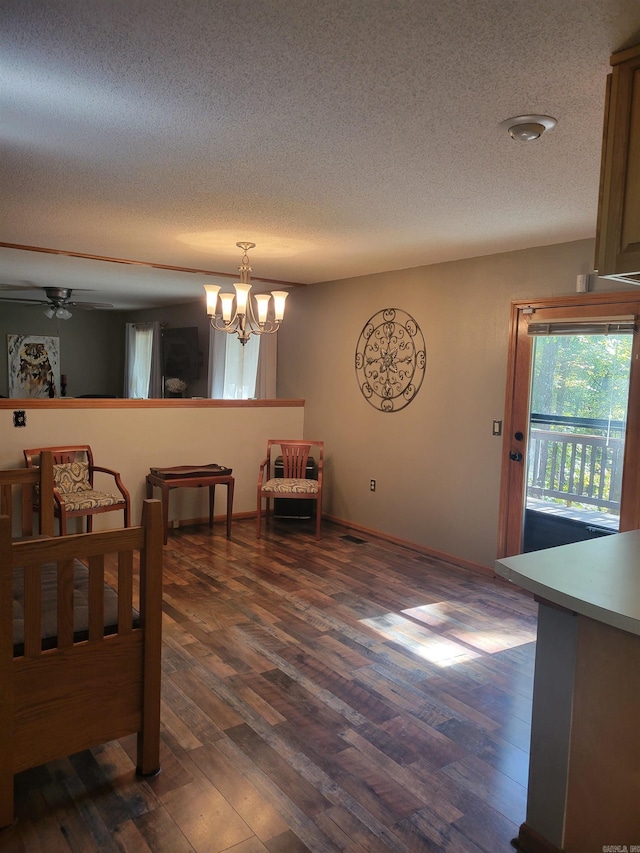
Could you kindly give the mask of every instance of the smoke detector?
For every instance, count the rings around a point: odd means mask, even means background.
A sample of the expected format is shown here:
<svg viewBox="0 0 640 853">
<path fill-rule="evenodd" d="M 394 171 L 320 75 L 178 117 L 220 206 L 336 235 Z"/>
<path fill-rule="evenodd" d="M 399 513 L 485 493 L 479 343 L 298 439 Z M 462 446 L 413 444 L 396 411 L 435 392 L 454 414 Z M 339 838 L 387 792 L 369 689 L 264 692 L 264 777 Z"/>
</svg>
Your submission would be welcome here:
<svg viewBox="0 0 640 853">
<path fill-rule="evenodd" d="M 513 140 L 525 142 L 532 141 L 538 139 L 543 135 L 545 131 L 554 129 L 557 124 L 557 120 L 552 117 L 544 115 L 521 115 L 505 120 L 499 124 L 499 128 L 504 128 Z"/>
</svg>

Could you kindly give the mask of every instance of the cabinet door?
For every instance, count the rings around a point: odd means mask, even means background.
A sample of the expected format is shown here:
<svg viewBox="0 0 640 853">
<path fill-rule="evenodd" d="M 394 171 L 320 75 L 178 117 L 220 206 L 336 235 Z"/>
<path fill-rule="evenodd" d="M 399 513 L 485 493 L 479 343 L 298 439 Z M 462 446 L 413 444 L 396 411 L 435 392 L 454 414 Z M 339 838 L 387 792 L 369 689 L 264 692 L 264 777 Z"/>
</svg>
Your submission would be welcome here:
<svg viewBox="0 0 640 853">
<path fill-rule="evenodd" d="M 632 281 L 640 285 L 640 44 L 611 57 L 613 72 L 608 78 L 598 218 L 598 234 L 595 264 L 600 276 Z"/>
</svg>

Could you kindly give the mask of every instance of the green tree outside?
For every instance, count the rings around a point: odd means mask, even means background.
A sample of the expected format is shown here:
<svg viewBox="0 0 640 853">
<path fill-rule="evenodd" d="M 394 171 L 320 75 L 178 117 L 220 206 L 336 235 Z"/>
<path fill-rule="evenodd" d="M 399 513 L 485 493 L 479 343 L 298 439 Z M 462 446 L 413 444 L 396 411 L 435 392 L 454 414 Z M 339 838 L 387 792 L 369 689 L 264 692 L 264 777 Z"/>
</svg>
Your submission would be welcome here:
<svg viewBox="0 0 640 853">
<path fill-rule="evenodd" d="M 626 423 L 632 342 L 632 334 L 584 335 L 553 335 L 535 338 L 531 401 L 531 412 L 536 414 L 603 420 L 605 427 L 550 424 L 540 431 L 537 424 L 532 425 L 532 437 L 538 440 L 531 445 L 529 460 L 528 494 L 545 500 L 618 514 L 625 430 L 610 422 Z M 557 441 L 550 433 L 559 433 Z"/>
</svg>

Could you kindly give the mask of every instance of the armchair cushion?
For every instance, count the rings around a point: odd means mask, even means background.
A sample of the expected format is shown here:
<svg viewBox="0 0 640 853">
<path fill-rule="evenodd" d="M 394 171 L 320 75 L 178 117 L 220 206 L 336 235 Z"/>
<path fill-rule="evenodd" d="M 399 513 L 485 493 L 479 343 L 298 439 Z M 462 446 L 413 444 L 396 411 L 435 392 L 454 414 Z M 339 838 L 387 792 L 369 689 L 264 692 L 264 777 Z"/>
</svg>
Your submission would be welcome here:
<svg viewBox="0 0 640 853">
<path fill-rule="evenodd" d="M 89 465 L 87 461 L 74 461 L 54 465 L 54 481 L 67 512 L 75 512 L 82 509 L 90 510 L 100 507 L 112 506 L 124 503 L 124 498 L 120 495 L 116 495 L 93 489 L 89 475 Z"/>
<path fill-rule="evenodd" d="M 89 489 L 85 490 L 61 493 L 61 499 L 67 512 L 74 512 L 83 509 L 91 510 L 96 508 L 112 506 L 125 503 L 124 497 Z"/>
<path fill-rule="evenodd" d="M 318 494 L 318 480 L 303 479 L 273 478 L 267 481 L 262 487 L 262 492 L 270 492 L 276 494 Z"/>
<path fill-rule="evenodd" d="M 89 477 L 89 469 L 88 462 L 84 461 L 74 461 L 54 465 L 54 482 L 59 491 L 65 495 L 69 493 L 87 491 L 91 490 L 91 485 Z"/>
</svg>

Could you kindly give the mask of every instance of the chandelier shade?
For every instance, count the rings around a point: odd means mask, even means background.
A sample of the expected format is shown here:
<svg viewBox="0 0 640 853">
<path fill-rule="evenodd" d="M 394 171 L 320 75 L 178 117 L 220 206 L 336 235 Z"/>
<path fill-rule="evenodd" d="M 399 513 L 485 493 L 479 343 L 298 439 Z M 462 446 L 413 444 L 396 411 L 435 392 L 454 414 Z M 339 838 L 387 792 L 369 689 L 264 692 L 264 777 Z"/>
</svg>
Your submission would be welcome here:
<svg viewBox="0 0 640 853">
<path fill-rule="evenodd" d="M 243 251 L 242 261 L 239 268 L 241 281 L 234 284 L 235 293 L 225 292 L 220 293 L 221 288 L 217 285 L 203 285 L 206 295 L 206 308 L 212 328 L 232 334 L 236 334 L 242 345 L 248 341 L 251 335 L 271 334 L 277 332 L 284 316 L 285 300 L 288 295 L 287 291 L 274 291 L 270 294 L 251 294 L 250 268 L 247 252 L 256 246 L 251 242 L 239 242 L 235 244 Z M 272 317 L 268 314 L 273 299 Z"/>
</svg>

